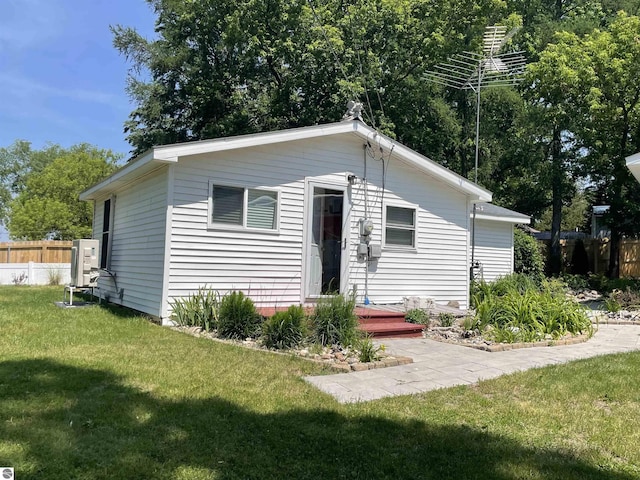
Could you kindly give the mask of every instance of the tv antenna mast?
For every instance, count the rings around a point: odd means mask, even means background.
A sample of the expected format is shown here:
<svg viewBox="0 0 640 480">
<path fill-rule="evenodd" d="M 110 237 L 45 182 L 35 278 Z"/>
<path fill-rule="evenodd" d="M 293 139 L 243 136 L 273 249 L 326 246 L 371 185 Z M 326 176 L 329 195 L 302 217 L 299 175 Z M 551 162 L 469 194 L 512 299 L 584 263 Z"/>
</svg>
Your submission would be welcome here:
<svg viewBox="0 0 640 480">
<path fill-rule="evenodd" d="M 483 88 L 514 86 L 521 81 L 526 63 L 521 51 L 505 53 L 499 53 L 506 44 L 517 32 L 520 28 L 515 28 L 508 32 L 505 26 L 494 25 L 486 28 L 483 38 L 483 53 L 467 52 L 453 55 L 444 63 L 437 65 L 434 70 L 426 74 L 426 79 L 445 86 L 460 90 L 472 90 L 476 95 L 476 115 L 474 177 L 474 182 L 478 183 L 479 139 L 481 92 Z M 475 259 L 475 223 L 478 204 L 474 203 L 472 218 L 470 280 L 475 279 L 475 269 L 480 268 L 480 264 Z"/>
<path fill-rule="evenodd" d="M 472 90 L 476 95 L 476 121 L 475 144 L 474 183 L 478 180 L 480 109 L 480 96 L 482 88 L 489 88 L 513 86 L 521 81 L 526 63 L 521 51 L 505 53 L 499 53 L 506 44 L 518 31 L 519 27 L 513 29 L 507 33 L 507 27 L 495 25 L 486 28 L 483 38 L 483 53 L 465 52 L 451 56 L 446 62 L 435 66 L 433 71 L 427 72 L 425 76 L 429 80 L 448 87 L 460 90 Z"/>
</svg>

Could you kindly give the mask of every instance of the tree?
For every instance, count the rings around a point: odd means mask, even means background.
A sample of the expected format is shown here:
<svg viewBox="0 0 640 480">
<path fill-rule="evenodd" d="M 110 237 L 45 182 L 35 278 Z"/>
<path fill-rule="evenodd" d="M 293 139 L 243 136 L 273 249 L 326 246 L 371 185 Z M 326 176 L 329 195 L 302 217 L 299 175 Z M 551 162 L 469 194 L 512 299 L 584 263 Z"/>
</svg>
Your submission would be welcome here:
<svg viewBox="0 0 640 480">
<path fill-rule="evenodd" d="M 563 212 L 561 226 L 561 231 L 583 231 L 588 224 L 590 213 L 590 206 L 593 204 L 588 192 L 583 190 L 578 190 L 571 200 L 563 205 Z M 535 228 L 539 230 L 551 230 L 552 208 L 549 208 L 542 213 L 539 219 L 535 224 Z"/>
<path fill-rule="evenodd" d="M 27 179 L 31 174 L 40 172 L 50 163 L 56 158 L 62 154 L 63 150 L 59 145 L 50 144 L 41 150 L 33 150 L 30 142 L 22 140 L 16 140 L 11 146 L 4 148 L 0 148 L 0 223 L 6 223 L 9 204 L 12 198 L 23 190 L 26 184 Z"/>
<path fill-rule="evenodd" d="M 114 172 L 117 167 L 118 156 L 109 151 L 101 150 L 85 144 L 75 146 L 68 150 L 60 150 L 61 154 L 38 172 L 30 173 L 23 187 L 14 199 L 9 202 L 7 228 L 12 239 L 29 240 L 53 239 L 60 240 L 67 240 L 90 237 L 91 233 L 92 209 L 90 203 L 79 200 L 79 193 Z"/>
<path fill-rule="evenodd" d="M 343 2 L 335 0 L 251 0 L 244 2 L 225 0 L 147 0 L 157 15 L 156 30 L 159 37 L 153 41 L 142 38 L 133 28 L 113 27 L 115 47 L 133 63 L 129 92 L 136 105 L 124 127 L 136 155 L 155 145 L 331 122 L 341 118 L 348 100 L 367 100 L 366 121 L 421 151 L 424 137 L 416 130 L 432 112 L 437 118 L 441 104 L 425 102 L 422 76 L 427 69 L 450 53 L 479 46 L 484 26 L 504 14 L 504 3 L 499 0 L 457 0 L 438 4 L 416 0 Z"/>
<path fill-rule="evenodd" d="M 616 277 L 619 273 L 619 242 L 623 234 L 637 234 L 640 230 L 640 188 L 625 166 L 625 157 L 640 149 L 640 77 L 640 18 L 626 15 L 622 11 L 607 29 L 594 31 L 582 36 L 566 32 L 558 34 L 556 44 L 550 44 L 541 55 L 538 64 L 540 83 L 549 87 L 551 93 L 547 95 L 572 121 L 575 146 L 581 153 L 581 173 L 590 180 L 603 200 L 611 206 L 607 219 L 612 230 L 609 269 L 608 275 Z"/>
</svg>

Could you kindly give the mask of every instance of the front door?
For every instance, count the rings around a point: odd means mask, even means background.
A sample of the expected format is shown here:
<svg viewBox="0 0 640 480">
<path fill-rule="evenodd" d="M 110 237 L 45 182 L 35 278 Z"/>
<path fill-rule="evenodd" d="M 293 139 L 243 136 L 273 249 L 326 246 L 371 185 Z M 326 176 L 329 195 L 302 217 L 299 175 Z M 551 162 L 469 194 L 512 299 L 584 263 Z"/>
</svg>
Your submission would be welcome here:
<svg viewBox="0 0 640 480">
<path fill-rule="evenodd" d="M 307 281 L 307 297 L 314 297 L 334 294 L 340 292 L 343 279 L 343 254 L 346 250 L 346 240 L 344 228 L 345 198 L 345 191 L 311 184 L 310 191 L 312 197 L 309 239 Z"/>
</svg>

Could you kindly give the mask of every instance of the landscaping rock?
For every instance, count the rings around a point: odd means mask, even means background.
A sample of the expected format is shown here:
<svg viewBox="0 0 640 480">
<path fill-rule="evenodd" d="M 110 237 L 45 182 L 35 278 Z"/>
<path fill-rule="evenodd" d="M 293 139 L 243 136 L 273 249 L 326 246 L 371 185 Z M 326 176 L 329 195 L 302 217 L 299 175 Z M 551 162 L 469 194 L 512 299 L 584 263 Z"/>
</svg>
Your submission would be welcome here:
<svg viewBox="0 0 640 480">
<path fill-rule="evenodd" d="M 406 357 L 393 358 L 382 354 L 380 360 L 375 362 L 363 363 L 359 361 L 359 352 L 338 346 L 324 347 L 320 353 L 311 353 L 308 348 L 303 348 L 298 350 L 280 351 L 266 348 L 259 339 L 246 338 L 245 340 L 238 340 L 222 339 L 217 336 L 217 331 L 206 332 L 200 327 L 188 327 L 172 326 L 170 328 L 195 336 L 208 338 L 212 340 L 224 343 L 239 345 L 249 348 L 265 350 L 269 350 L 274 353 L 288 355 L 295 355 L 299 357 L 329 365 L 336 370 L 344 372 L 370 370 L 368 369 L 388 367 L 412 363 L 413 359 Z M 385 350 L 381 347 L 380 352 Z"/>
</svg>

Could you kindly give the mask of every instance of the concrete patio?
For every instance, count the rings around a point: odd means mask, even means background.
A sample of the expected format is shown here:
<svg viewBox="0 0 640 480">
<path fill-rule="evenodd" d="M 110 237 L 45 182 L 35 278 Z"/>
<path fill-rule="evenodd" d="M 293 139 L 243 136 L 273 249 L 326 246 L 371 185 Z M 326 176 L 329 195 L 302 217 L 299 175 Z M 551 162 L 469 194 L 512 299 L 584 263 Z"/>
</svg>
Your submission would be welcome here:
<svg viewBox="0 0 640 480">
<path fill-rule="evenodd" d="M 488 352 L 426 339 L 387 339 L 380 342 L 384 344 L 388 353 L 414 358 L 413 364 L 387 368 L 332 375 L 305 377 L 307 381 L 321 390 L 334 396 L 339 402 L 344 403 L 373 400 L 385 397 L 419 393 L 452 386 L 470 384 L 518 371 L 607 354 L 640 350 L 640 327 L 633 325 L 600 325 L 599 329 L 589 341 L 576 345 L 526 348 L 501 352 Z"/>
</svg>

